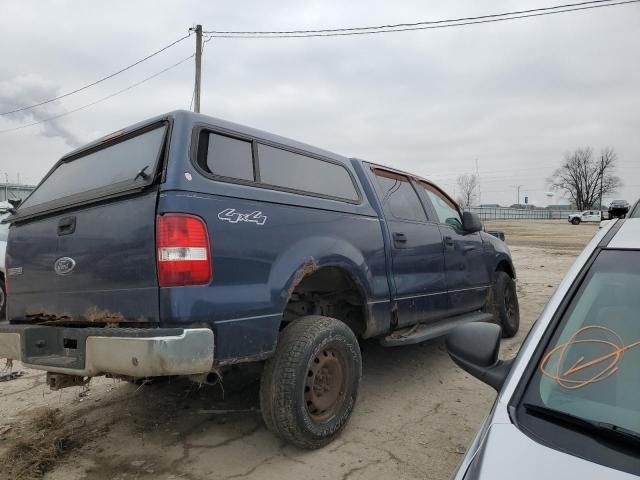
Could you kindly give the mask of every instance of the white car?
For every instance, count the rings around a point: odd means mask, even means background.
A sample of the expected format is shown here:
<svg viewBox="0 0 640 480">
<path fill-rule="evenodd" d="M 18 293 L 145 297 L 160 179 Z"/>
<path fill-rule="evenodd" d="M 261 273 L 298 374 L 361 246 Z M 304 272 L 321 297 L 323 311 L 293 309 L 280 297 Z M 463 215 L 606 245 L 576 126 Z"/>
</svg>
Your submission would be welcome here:
<svg viewBox="0 0 640 480">
<path fill-rule="evenodd" d="M 568 216 L 568 220 L 571 224 L 576 225 L 580 224 L 582 222 L 600 222 L 603 220 L 601 211 L 595 210 L 587 210 L 589 211 L 584 211 L 580 213 L 571 214 Z"/>
<path fill-rule="evenodd" d="M 638 480 L 640 476 L 640 323 L 637 318 L 640 307 L 640 218 L 613 220 L 596 234 L 572 266 L 531 329 L 515 358 L 499 360 L 501 329 L 496 324 L 476 322 L 459 326 L 448 335 L 447 346 L 450 356 L 463 369 L 500 392 L 492 409 L 468 450 L 455 476 L 454 480 L 575 480 Z"/>
</svg>

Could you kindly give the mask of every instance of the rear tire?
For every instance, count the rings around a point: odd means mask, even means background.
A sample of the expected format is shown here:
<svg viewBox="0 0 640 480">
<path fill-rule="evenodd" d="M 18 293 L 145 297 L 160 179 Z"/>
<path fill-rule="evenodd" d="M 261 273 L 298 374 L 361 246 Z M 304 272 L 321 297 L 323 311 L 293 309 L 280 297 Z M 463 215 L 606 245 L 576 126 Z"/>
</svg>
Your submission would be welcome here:
<svg viewBox="0 0 640 480">
<path fill-rule="evenodd" d="M 496 273 L 496 280 L 493 292 L 493 309 L 494 321 L 501 326 L 503 338 L 510 338 L 516 335 L 519 329 L 519 306 L 516 288 L 514 280 L 505 272 L 500 271 Z"/>
<path fill-rule="evenodd" d="M 266 362 L 261 381 L 260 392 L 260 401 L 262 413 L 267 428 L 285 440 L 301 448 L 314 449 L 330 443 L 342 430 L 351 416 L 357 398 L 361 376 L 362 364 L 358 342 L 352 330 L 344 323 L 332 318 L 320 316 L 307 316 L 296 320 L 281 332 L 275 354 Z"/>
<path fill-rule="evenodd" d="M 577 225 L 580 224 L 581 220 L 578 218 L 573 218 L 571 221 L 571 222 L 573 225 Z"/>
</svg>

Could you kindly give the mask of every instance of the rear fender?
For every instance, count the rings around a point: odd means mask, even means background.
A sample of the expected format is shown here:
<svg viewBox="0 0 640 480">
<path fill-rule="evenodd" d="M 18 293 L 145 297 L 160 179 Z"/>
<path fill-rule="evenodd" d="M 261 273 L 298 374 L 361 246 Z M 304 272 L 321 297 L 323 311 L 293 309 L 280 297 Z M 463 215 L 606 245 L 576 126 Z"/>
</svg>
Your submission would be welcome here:
<svg viewBox="0 0 640 480">
<path fill-rule="evenodd" d="M 358 287 L 366 303 L 372 296 L 372 290 L 373 276 L 362 253 L 352 244 L 342 239 L 325 236 L 315 236 L 293 244 L 287 249 L 282 251 L 274 263 L 270 273 L 269 282 L 271 289 L 273 304 L 277 306 L 278 311 L 283 312 L 293 291 L 304 278 L 323 267 L 334 267 L 342 269 L 349 274 Z"/>
</svg>

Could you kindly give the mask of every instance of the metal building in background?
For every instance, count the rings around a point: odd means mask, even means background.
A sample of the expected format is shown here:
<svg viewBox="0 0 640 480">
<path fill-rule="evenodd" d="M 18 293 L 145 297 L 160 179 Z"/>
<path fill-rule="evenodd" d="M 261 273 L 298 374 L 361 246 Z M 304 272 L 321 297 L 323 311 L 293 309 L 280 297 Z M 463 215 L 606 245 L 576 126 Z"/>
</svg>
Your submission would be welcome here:
<svg viewBox="0 0 640 480">
<path fill-rule="evenodd" d="M 0 183 L 0 202 L 6 202 L 7 200 L 11 200 L 24 199 L 35 189 L 34 185 L 21 184 L 15 183 Z"/>
</svg>

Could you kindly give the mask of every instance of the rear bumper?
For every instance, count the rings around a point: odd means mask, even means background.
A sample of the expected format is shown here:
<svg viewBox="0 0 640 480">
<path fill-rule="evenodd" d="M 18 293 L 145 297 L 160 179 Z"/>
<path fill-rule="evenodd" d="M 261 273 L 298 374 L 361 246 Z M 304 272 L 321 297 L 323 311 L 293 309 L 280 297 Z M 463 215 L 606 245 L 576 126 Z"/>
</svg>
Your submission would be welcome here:
<svg viewBox="0 0 640 480">
<path fill-rule="evenodd" d="M 26 367 L 58 373 L 82 376 L 93 376 L 109 374 L 139 377 L 178 375 L 192 375 L 210 372 L 213 366 L 214 352 L 214 336 L 212 330 L 205 328 L 183 329 L 179 328 L 165 329 L 84 328 L 71 328 L 47 326 L 2 325 L 0 329 L 0 358 L 8 358 L 21 361 Z"/>
</svg>

